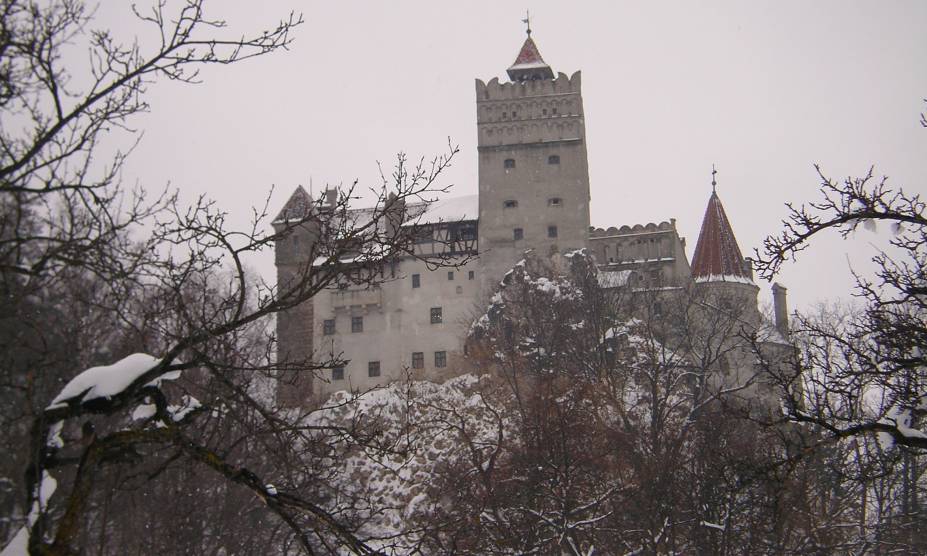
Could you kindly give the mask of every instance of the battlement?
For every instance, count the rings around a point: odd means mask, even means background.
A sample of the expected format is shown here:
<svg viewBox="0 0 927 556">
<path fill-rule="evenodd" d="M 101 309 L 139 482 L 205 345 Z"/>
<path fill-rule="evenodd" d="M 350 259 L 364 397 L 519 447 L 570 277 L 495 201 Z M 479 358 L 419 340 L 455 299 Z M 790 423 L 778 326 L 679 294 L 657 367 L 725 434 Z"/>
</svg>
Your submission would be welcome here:
<svg viewBox="0 0 927 556">
<path fill-rule="evenodd" d="M 564 72 L 558 72 L 557 78 L 552 80 L 544 79 L 519 82 L 512 82 L 500 83 L 498 77 L 494 77 L 487 84 L 476 78 L 476 86 L 477 102 L 517 99 L 547 95 L 572 94 L 579 94 L 581 90 L 581 71 L 576 71 L 569 78 Z"/>
<path fill-rule="evenodd" d="M 590 227 L 589 234 L 590 239 L 603 238 L 648 233 L 676 231 L 675 218 L 668 221 L 663 221 L 659 223 L 636 224 L 632 226 L 624 225 L 619 228 L 614 227 L 610 227 L 606 229 Z"/>
</svg>

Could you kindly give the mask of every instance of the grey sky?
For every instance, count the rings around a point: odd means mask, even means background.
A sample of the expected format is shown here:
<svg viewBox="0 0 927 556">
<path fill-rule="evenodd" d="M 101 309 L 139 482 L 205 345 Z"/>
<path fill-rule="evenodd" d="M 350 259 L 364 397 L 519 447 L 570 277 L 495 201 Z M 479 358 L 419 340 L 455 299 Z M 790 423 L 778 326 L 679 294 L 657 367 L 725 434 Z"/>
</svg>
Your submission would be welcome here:
<svg viewBox="0 0 927 556">
<path fill-rule="evenodd" d="M 718 165 L 718 190 L 745 255 L 777 228 L 786 203 L 817 199 L 816 161 L 833 177 L 864 174 L 871 165 L 910 192 L 927 193 L 927 132 L 917 121 L 927 95 L 927 2 L 537 2 L 249 2 L 241 0 L 213 2 L 207 7 L 228 21 L 235 33 L 268 26 L 291 10 L 302 11 L 306 20 L 289 52 L 203 73 L 205 84 L 192 87 L 163 82 L 151 89 L 152 112 L 135 123 L 146 135 L 129 163 L 125 178 L 155 188 L 169 181 L 190 195 L 206 193 L 233 213 L 233 222 L 246 223 L 252 205 L 261 205 L 272 183 L 277 187 L 271 210 L 278 209 L 296 185 L 349 183 L 357 177 L 364 186 L 378 183 L 377 160 L 388 166 L 398 151 L 428 156 L 442 152 L 449 136 L 462 149 L 447 177 L 457 195 L 476 192 L 477 173 L 474 78 L 504 77 L 524 39 L 524 9 L 530 7 L 535 41 L 554 72 L 582 70 L 594 225 L 607 226 L 676 219 L 691 256 L 710 190 L 710 165 Z M 781 274 L 793 307 L 849 293 L 848 259 L 860 269 L 880 235 L 859 233 L 855 241 L 823 240 Z M 127 31 L 128 3 L 114 2 L 100 8 L 100 22 Z M 270 253 L 254 263 L 272 279 Z"/>
</svg>

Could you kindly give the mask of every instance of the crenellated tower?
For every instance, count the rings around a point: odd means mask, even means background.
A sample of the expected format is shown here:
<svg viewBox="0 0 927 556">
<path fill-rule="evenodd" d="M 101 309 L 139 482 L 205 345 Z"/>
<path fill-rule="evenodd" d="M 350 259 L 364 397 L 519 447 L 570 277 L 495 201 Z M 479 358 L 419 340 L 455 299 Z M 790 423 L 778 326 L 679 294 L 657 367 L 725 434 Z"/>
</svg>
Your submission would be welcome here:
<svg viewBox="0 0 927 556">
<path fill-rule="evenodd" d="M 502 275 L 530 247 L 545 255 L 587 246 L 589 229 L 589 182 L 580 71 L 569 77 L 563 73 L 555 74 L 541 56 L 530 31 L 515 62 L 507 71 L 511 81 L 503 84 L 495 77 L 487 83 L 476 79 L 479 167 L 479 210 L 480 246 L 484 292 L 491 292 Z"/>
</svg>

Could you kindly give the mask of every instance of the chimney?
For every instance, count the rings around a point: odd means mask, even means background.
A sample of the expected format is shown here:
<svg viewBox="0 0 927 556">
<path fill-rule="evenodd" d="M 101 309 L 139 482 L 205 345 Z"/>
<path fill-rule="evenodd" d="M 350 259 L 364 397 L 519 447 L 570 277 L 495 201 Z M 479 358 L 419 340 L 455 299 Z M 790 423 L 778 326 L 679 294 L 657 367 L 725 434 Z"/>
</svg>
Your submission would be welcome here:
<svg viewBox="0 0 927 556">
<path fill-rule="evenodd" d="M 786 296 L 787 289 L 776 282 L 772 287 L 774 315 L 776 328 L 784 338 L 788 338 L 789 333 L 788 314 L 788 310 Z"/>
<path fill-rule="evenodd" d="M 338 188 L 326 188 L 325 193 L 325 204 L 326 208 L 333 209 L 337 203 L 338 197 Z"/>
<path fill-rule="evenodd" d="M 751 281 L 754 280 L 753 259 L 750 257 L 745 257 L 743 264 L 743 269 L 744 273 Z M 783 288 L 784 293 L 785 288 Z"/>
</svg>

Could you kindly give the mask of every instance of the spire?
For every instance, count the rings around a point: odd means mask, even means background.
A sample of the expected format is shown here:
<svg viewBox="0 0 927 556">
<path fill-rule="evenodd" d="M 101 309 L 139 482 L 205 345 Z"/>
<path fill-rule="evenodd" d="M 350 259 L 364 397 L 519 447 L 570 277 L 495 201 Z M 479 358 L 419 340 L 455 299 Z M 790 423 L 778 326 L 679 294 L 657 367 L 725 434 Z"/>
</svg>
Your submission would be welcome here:
<svg viewBox="0 0 927 556">
<path fill-rule="evenodd" d="M 543 60 L 535 43 L 531 37 L 530 14 L 526 14 L 529 16 L 521 21 L 527 25 L 526 33 L 527 37 L 513 65 L 508 68 L 507 72 L 511 80 L 519 82 L 531 80 L 546 79 L 554 79 L 554 75 L 552 70 L 548 64 Z"/>
<path fill-rule="evenodd" d="M 752 282 L 750 274 L 745 267 L 745 263 L 734 234 L 719 197 L 716 192 L 716 172 L 713 167 L 712 176 L 712 184 L 713 190 L 704 217 L 691 265 L 692 276 L 698 281 L 711 281 Z"/>
</svg>

